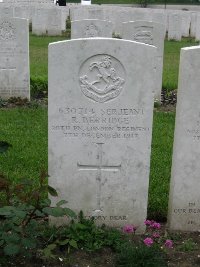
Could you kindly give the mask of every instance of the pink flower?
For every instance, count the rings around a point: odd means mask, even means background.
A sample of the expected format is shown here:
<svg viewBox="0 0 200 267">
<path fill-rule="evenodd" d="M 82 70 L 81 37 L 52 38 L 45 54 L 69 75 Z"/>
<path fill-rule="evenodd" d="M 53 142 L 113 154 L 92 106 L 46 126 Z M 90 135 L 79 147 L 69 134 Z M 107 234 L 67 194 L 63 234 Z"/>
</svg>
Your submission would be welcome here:
<svg viewBox="0 0 200 267">
<path fill-rule="evenodd" d="M 151 227 L 155 229 L 160 229 L 161 227 L 160 223 L 154 222 L 152 222 L 150 226 Z"/>
<path fill-rule="evenodd" d="M 149 238 L 147 238 L 143 240 L 144 244 L 149 247 L 153 244 L 153 239 Z"/>
<path fill-rule="evenodd" d="M 148 220 L 145 220 L 144 223 L 146 225 L 151 225 L 152 221 Z"/>
<path fill-rule="evenodd" d="M 160 234 L 156 232 L 154 233 L 153 233 L 152 237 L 155 238 L 159 238 L 160 236 Z"/>
<path fill-rule="evenodd" d="M 168 239 L 166 240 L 164 245 L 169 248 L 172 248 L 173 246 L 173 241 Z"/>
<path fill-rule="evenodd" d="M 127 224 L 127 226 L 126 224 L 123 228 L 123 232 L 126 233 L 133 233 L 134 231 L 134 234 L 137 228 L 136 226 Z"/>
</svg>

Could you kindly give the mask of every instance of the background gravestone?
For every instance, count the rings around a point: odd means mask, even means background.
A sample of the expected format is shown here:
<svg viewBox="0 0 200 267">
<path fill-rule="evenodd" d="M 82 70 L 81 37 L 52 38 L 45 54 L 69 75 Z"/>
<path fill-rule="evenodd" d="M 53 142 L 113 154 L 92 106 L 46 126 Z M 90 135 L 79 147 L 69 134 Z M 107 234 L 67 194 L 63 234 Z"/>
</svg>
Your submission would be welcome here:
<svg viewBox="0 0 200 267">
<path fill-rule="evenodd" d="M 180 12 L 175 12 L 177 13 L 171 12 L 168 15 L 168 40 L 172 40 L 181 41 L 182 33 L 182 20 Z"/>
<path fill-rule="evenodd" d="M 13 97 L 30 98 L 30 85 L 29 62 L 29 35 L 28 20 L 24 19 L 16 18 L 1 18 L 0 21 L 0 98 L 7 99 Z"/>
<path fill-rule="evenodd" d="M 199 104 L 200 94 L 199 86 L 200 82 L 200 46 L 196 47 L 182 48 L 181 51 L 179 77 L 178 100 L 177 104 L 174 146 L 172 166 L 172 175 L 170 185 L 169 212 L 168 218 L 169 222 L 169 226 L 171 230 L 194 231 L 198 231 L 200 228 L 200 194 L 199 192 L 200 186 L 200 108 Z"/>
<path fill-rule="evenodd" d="M 158 100 L 160 103 L 161 96 L 162 82 L 163 62 L 164 46 L 165 30 L 165 26 L 162 24 L 157 23 L 149 21 L 129 21 L 131 22 L 123 23 L 123 27 L 122 38 L 144 43 L 151 45 L 153 45 L 157 47 L 156 65 L 156 81 L 154 91 L 154 98 Z"/>
<path fill-rule="evenodd" d="M 71 39 L 80 38 L 103 37 L 107 37 L 112 38 L 113 26 L 112 22 L 108 21 L 98 20 L 82 20 L 80 21 L 72 21 L 71 24 Z"/>
<path fill-rule="evenodd" d="M 128 223 L 133 223 L 139 227 L 138 232 L 142 232 L 144 228 L 144 223 L 147 213 L 147 204 L 149 176 L 152 128 L 153 96 L 154 81 L 153 77 L 156 48 L 148 45 L 125 40 L 98 38 L 91 38 L 59 42 L 50 44 L 49 49 L 49 109 L 48 113 L 49 123 L 49 184 L 58 191 L 59 197 L 52 199 L 52 206 L 61 199 L 67 199 L 67 206 L 78 212 L 82 210 L 87 218 L 94 216 L 97 223 L 118 227 Z M 62 218 L 55 223 L 63 223 Z"/>
</svg>

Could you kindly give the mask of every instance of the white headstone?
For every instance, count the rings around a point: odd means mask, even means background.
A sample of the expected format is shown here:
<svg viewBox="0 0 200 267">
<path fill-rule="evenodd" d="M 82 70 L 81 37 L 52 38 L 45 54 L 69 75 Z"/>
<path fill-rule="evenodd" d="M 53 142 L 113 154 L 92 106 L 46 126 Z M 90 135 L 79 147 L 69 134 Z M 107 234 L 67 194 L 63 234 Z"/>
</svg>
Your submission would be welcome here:
<svg viewBox="0 0 200 267">
<path fill-rule="evenodd" d="M 32 33 L 38 35 L 47 35 L 51 36 L 61 35 L 64 27 L 64 23 L 63 21 L 64 19 L 63 14 L 61 9 L 54 7 L 52 8 L 36 8 L 32 20 Z"/>
<path fill-rule="evenodd" d="M 47 26 L 46 24 L 47 35 L 52 36 L 61 35 L 62 33 L 63 22 L 63 18 L 62 9 L 52 8 L 47 10 Z"/>
<path fill-rule="evenodd" d="M 182 36 L 185 37 L 189 37 L 190 31 L 191 17 L 191 13 L 188 11 L 183 11 L 181 12 L 182 22 Z"/>
<path fill-rule="evenodd" d="M 195 37 L 196 33 L 196 26 L 197 12 L 191 12 L 191 22 L 190 31 L 190 35 L 191 37 Z"/>
<path fill-rule="evenodd" d="M 196 20 L 195 35 L 195 39 L 196 41 L 200 41 L 200 13 L 198 12 L 196 16 Z"/>
<path fill-rule="evenodd" d="M 48 113 L 49 123 L 49 184 L 58 191 L 59 197 L 52 199 L 52 206 L 58 201 L 65 198 L 68 202 L 66 205 L 78 213 L 81 209 L 86 217 L 94 216 L 98 223 L 118 227 L 128 223 L 133 223 L 139 227 L 138 232 L 144 231 L 144 223 L 147 213 L 147 204 L 149 177 L 152 127 L 153 97 L 154 80 L 152 79 L 154 68 L 155 47 L 131 41 L 105 38 L 92 38 L 59 42 L 50 44 L 49 49 L 49 109 Z M 63 223 L 59 219 L 55 223 Z"/>
<path fill-rule="evenodd" d="M 199 106 L 200 92 L 199 88 L 200 82 L 200 46 L 195 47 L 181 48 L 179 76 L 178 101 L 176 110 L 176 121 L 174 143 L 174 148 L 172 164 L 172 174 L 170 186 L 169 211 L 168 219 L 169 221 L 169 226 L 171 230 L 194 231 L 198 231 L 200 227 L 200 163 L 200 104 Z"/>
<path fill-rule="evenodd" d="M 12 6 L 0 6 L 0 18 L 6 17 L 10 18 L 14 16 L 14 10 Z"/>
<path fill-rule="evenodd" d="M 148 21 L 133 21 L 131 22 L 123 23 L 123 29 L 122 38 L 125 39 L 131 40 L 144 43 L 151 45 L 153 45 L 157 47 L 156 65 L 156 84 L 154 90 L 154 97 L 159 103 L 161 98 L 162 80 L 163 62 L 164 46 L 165 30 L 165 26 L 162 24 L 157 23 Z"/>
<path fill-rule="evenodd" d="M 43 8 L 35 8 L 34 10 L 34 14 L 32 16 L 32 33 L 38 35 L 43 35 L 47 34 L 47 24 L 48 16 L 47 14 L 48 10 Z"/>
<path fill-rule="evenodd" d="M 72 21 L 71 24 L 71 39 L 82 38 L 102 37 L 105 37 L 112 38 L 113 26 L 112 22 L 108 21 L 98 20 L 83 20 L 79 21 Z"/>
<path fill-rule="evenodd" d="M 30 98 L 30 88 L 29 59 L 29 35 L 28 20 L 24 19 L 14 18 L 0 18 L 0 96 L 3 100 L 12 97 Z"/>
<path fill-rule="evenodd" d="M 181 12 L 175 12 L 177 13 L 172 12 L 172 13 L 170 12 L 168 16 L 169 21 L 168 24 L 168 40 L 173 40 L 180 41 L 182 36 L 182 19 L 180 13 Z"/>
</svg>

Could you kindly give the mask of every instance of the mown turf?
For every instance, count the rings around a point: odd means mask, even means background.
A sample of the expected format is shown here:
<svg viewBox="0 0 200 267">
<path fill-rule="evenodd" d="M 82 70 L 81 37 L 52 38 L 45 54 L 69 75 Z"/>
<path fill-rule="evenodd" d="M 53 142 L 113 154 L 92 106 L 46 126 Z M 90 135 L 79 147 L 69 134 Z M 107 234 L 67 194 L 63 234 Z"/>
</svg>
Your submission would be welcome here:
<svg viewBox="0 0 200 267">
<path fill-rule="evenodd" d="M 0 134 L 0 140 L 9 142 L 13 147 L 9 149 L 9 151 L 0 155 L 0 173 L 3 173 L 7 176 L 13 181 L 18 181 L 22 178 L 29 178 L 37 180 L 41 169 L 47 170 L 47 108 L 14 108 L 10 109 L 0 110 L 0 123 L 1 127 Z"/>
<path fill-rule="evenodd" d="M 0 110 L 0 123 L 1 127 L 0 136 L 0 141 L 6 141 L 12 144 L 13 148 L 10 148 L 8 152 L 4 154 L 0 154 L 0 173 L 3 173 L 7 175 L 13 180 L 17 182 L 22 178 L 29 178 L 34 179 L 37 183 L 41 169 L 45 169 L 47 172 L 47 108 L 43 108 L 19 108 Z M 150 188 L 149 199 L 149 217 L 161 219 L 165 217 L 167 213 L 168 193 L 170 175 L 174 124 L 175 113 L 154 112 L 154 117 L 153 136 L 151 162 Z"/>
<path fill-rule="evenodd" d="M 169 184 L 171 173 L 171 164 L 172 158 L 173 140 L 174 132 L 175 116 L 175 112 L 167 112 L 169 113 L 161 112 L 154 112 L 153 130 L 152 141 L 151 164 L 150 178 L 149 195 L 149 200 L 148 211 L 149 217 L 154 218 L 161 220 L 165 219 L 167 214 L 168 202 Z"/>
<path fill-rule="evenodd" d="M 41 37 L 30 34 L 30 68 L 31 78 L 42 79 L 43 79 L 47 80 L 48 74 L 48 44 L 54 42 L 66 40 L 66 37 L 62 36 L 56 37 L 51 37 L 43 36 Z"/>
<path fill-rule="evenodd" d="M 183 38 L 181 42 L 175 41 L 165 41 L 164 57 L 163 70 L 163 88 L 169 90 L 177 89 L 178 85 L 178 74 L 179 70 L 180 52 L 181 48 L 186 47 L 192 46 L 199 45 L 199 43 L 194 41 L 194 39 L 188 38 Z"/>
</svg>

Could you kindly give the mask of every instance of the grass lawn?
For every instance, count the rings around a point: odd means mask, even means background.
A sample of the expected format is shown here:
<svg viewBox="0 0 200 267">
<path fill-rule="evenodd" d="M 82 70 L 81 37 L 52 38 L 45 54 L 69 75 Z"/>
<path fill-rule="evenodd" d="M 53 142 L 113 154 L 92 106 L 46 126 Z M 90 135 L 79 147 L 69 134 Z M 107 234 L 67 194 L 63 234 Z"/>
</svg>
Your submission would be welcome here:
<svg viewBox="0 0 200 267">
<path fill-rule="evenodd" d="M 177 89 L 178 85 L 178 73 L 179 69 L 180 53 L 181 48 L 186 47 L 192 46 L 199 45 L 199 43 L 194 41 L 194 39 L 188 38 L 183 38 L 181 42 L 171 41 L 165 41 L 164 55 L 163 70 L 163 88 L 169 90 Z"/>
</svg>

